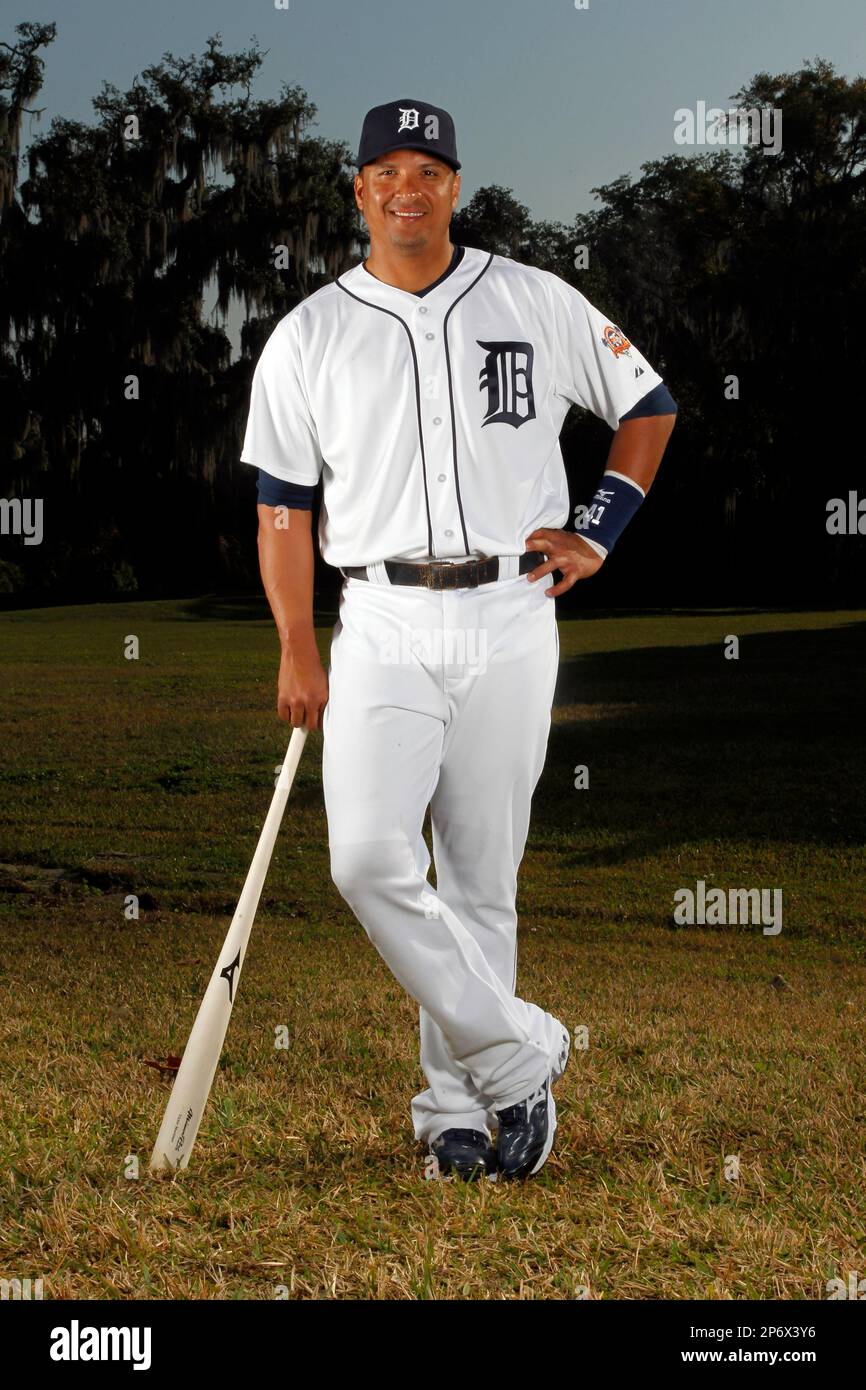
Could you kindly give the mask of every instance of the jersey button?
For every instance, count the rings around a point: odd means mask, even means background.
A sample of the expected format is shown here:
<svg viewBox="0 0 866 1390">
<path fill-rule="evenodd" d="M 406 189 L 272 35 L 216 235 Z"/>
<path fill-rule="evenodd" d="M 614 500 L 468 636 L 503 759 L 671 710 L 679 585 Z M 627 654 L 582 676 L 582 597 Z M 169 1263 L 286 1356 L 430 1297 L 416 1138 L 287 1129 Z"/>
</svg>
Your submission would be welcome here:
<svg viewBox="0 0 866 1390">
<path fill-rule="evenodd" d="M 418 312 L 423 315 L 427 314 L 428 310 L 427 306 L 421 305 L 419 308 Z"/>
<path fill-rule="evenodd" d="M 434 417 L 433 422 L 434 425 L 440 425 L 442 422 L 441 417 Z"/>
<path fill-rule="evenodd" d="M 443 533 L 448 537 L 454 536 L 453 535 L 453 530 L 448 529 Z"/>
<path fill-rule="evenodd" d="M 432 332 L 427 332 L 424 337 L 428 340 L 433 340 L 436 335 Z"/>
<path fill-rule="evenodd" d="M 440 481 L 444 481 L 446 480 L 446 476 L 444 473 L 440 473 L 437 480 Z"/>
</svg>

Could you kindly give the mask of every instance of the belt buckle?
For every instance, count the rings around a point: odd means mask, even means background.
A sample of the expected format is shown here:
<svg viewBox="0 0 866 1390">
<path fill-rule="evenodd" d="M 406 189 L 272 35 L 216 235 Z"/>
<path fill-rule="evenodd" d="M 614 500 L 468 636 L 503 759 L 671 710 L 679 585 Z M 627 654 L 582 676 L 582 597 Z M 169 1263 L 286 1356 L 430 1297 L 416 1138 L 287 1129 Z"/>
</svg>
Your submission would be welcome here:
<svg viewBox="0 0 866 1390">
<path fill-rule="evenodd" d="M 447 562 L 439 561 L 431 561 L 422 566 L 424 587 L 434 590 L 445 587 L 444 581 L 444 571 L 448 567 Z"/>
<path fill-rule="evenodd" d="M 429 587 L 441 590 L 454 589 L 465 587 L 477 587 L 479 582 L 478 575 L 478 560 L 470 560 L 465 562 L 441 561 L 433 562 L 428 568 Z M 470 577 L 461 583 L 457 577 L 457 571 L 467 571 Z M 447 573 L 448 579 L 444 579 Z"/>
<path fill-rule="evenodd" d="M 446 576 L 456 568 L 452 561 L 433 561 L 428 568 L 428 574 L 429 584 L 432 589 L 441 590 L 456 587 Z"/>
</svg>

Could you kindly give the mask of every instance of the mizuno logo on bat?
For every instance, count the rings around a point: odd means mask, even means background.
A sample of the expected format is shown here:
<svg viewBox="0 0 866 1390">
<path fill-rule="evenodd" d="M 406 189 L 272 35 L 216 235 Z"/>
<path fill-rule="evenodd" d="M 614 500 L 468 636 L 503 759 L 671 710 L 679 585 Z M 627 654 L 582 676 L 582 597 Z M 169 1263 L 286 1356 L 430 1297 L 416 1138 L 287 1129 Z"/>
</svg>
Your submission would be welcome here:
<svg viewBox="0 0 866 1390">
<path fill-rule="evenodd" d="M 220 976 L 227 980 L 229 992 L 229 1001 L 233 1003 L 233 986 L 234 974 L 240 967 L 240 948 L 235 959 L 228 965 L 220 971 Z"/>
<path fill-rule="evenodd" d="M 479 389 L 487 391 L 487 407 L 482 424 L 507 423 L 516 429 L 536 416 L 532 380 L 534 354 L 533 345 L 520 341 L 485 342 L 476 340 L 488 355 L 479 376 Z"/>
</svg>

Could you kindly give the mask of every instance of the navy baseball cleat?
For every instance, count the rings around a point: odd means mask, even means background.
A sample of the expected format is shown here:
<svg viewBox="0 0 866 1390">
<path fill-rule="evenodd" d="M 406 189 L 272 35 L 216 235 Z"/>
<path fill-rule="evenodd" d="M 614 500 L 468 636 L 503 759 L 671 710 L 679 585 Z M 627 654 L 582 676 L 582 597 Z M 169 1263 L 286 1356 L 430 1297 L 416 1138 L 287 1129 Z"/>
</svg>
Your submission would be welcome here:
<svg viewBox="0 0 866 1390">
<path fill-rule="evenodd" d="M 564 1073 L 569 1059 L 570 1039 L 567 1030 L 563 1029 L 557 1054 L 542 1085 L 524 1100 L 497 1112 L 499 1123 L 496 1154 L 499 1174 L 505 1179 L 522 1179 L 539 1173 L 551 1153 L 557 1125 L 555 1103 L 551 1087 Z"/>
<path fill-rule="evenodd" d="M 553 1076 L 551 1071 L 539 1088 L 521 1102 L 497 1112 L 499 1123 L 497 1143 L 497 1159 L 499 1174 L 506 1179 L 521 1179 L 536 1174 L 545 1163 L 551 1151 L 556 1128 L 556 1109 L 551 1087 Z"/>
<path fill-rule="evenodd" d="M 496 1153 L 489 1137 L 482 1132 L 469 1129 L 450 1129 L 441 1133 L 430 1145 L 430 1151 L 437 1158 L 440 1176 L 454 1176 L 468 1180 L 475 1180 L 481 1177 L 495 1175 L 497 1170 Z"/>
</svg>

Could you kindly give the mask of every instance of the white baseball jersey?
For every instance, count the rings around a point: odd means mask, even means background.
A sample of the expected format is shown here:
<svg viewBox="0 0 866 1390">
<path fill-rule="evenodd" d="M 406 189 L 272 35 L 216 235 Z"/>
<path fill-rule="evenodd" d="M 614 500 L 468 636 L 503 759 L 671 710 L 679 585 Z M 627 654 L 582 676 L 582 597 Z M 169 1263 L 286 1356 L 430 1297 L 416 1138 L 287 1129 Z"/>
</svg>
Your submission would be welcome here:
<svg viewBox="0 0 866 1390">
<path fill-rule="evenodd" d="M 662 380 L 627 337 L 577 290 L 552 273 L 469 247 L 456 268 L 422 297 L 379 281 L 361 263 L 303 301 L 279 322 L 266 343 L 255 370 L 241 460 L 286 481 L 310 485 L 324 480 L 318 537 L 323 560 L 336 568 L 391 560 L 523 554 L 527 535 L 538 527 L 564 528 L 569 519 L 569 493 L 558 436 L 571 403 L 589 409 L 615 430 L 621 417 Z"/>
</svg>

